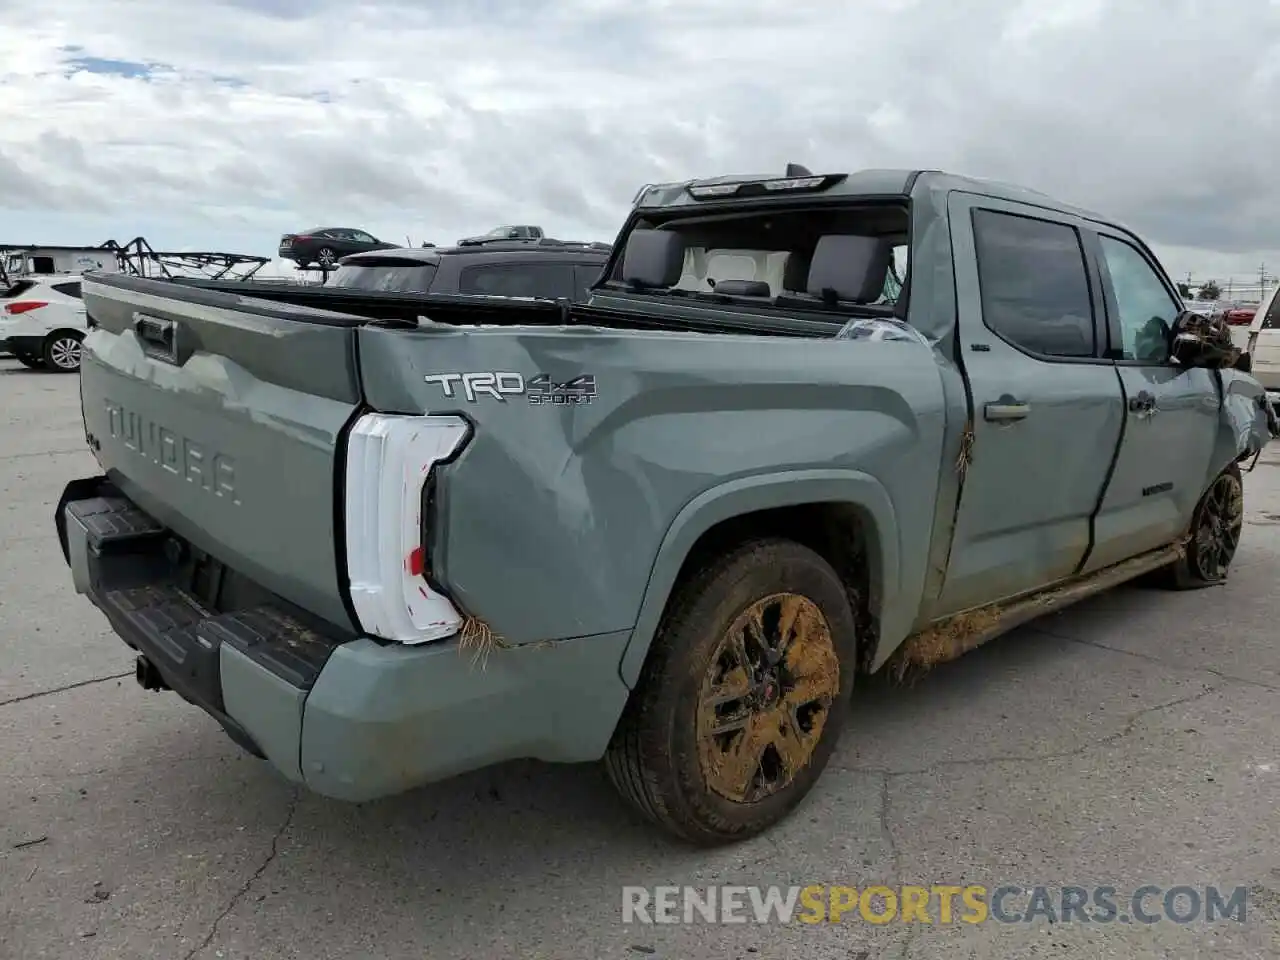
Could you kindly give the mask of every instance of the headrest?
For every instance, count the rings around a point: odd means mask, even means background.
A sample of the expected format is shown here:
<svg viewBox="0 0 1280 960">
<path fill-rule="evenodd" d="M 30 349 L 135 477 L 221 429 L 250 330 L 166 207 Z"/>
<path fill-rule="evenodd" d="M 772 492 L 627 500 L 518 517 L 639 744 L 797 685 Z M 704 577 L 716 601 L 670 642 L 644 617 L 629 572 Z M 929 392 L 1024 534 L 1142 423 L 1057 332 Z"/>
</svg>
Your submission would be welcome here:
<svg viewBox="0 0 1280 960">
<path fill-rule="evenodd" d="M 893 245 L 889 240 L 857 235 L 826 235 L 819 239 L 811 261 L 807 283 L 807 293 L 818 296 L 834 296 L 838 299 L 858 303 L 870 303 L 879 298 L 883 291 L 886 276 L 892 261 Z"/>
<path fill-rule="evenodd" d="M 714 293 L 735 296 L 771 297 L 771 289 L 768 283 L 764 281 L 754 281 L 729 279 L 718 281 L 714 288 Z"/>
<path fill-rule="evenodd" d="M 641 228 L 633 230 L 627 240 L 623 258 L 622 269 L 624 282 L 641 287 L 671 287 L 679 282 L 683 271 L 684 257 L 684 244 L 679 234 L 672 231 Z"/>
<path fill-rule="evenodd" d="M 805 292 L 810 265 L 810 256 L 800 251 L 794 251 L 789 254 L 785 263 L 782 283 L 784 291 Z"/>
</svg>

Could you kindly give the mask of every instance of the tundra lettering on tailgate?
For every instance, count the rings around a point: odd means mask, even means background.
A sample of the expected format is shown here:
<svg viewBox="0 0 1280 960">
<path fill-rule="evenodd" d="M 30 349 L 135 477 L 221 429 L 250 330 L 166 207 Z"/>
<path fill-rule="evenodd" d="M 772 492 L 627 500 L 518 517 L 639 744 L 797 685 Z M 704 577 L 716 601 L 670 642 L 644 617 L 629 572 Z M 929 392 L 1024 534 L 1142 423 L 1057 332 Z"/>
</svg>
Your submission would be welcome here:
<svg viewBox="0 0 1280 960">
<path fill-rule="evenodd" d="M 176 433 L 169 428 L 140 414 L 128 410 L 108 398 L 104 401 L 110 436 L 121 441 L 123 447 L 156 464 L 169 473 L 179 476 L 207 491 L 236 505 L 240 504 L 236 489 L 235 462 L 233 458 L 209 449 L 205 445 Z"/>
</svg>

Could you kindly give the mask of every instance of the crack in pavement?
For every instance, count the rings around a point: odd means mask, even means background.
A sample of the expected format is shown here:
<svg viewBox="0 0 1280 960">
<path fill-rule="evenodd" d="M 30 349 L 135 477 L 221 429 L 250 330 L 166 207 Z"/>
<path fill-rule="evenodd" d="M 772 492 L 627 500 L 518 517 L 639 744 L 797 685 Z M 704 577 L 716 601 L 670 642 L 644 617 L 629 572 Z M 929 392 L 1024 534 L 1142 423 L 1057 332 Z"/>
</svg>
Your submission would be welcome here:
<svg viewBox="0 0 1280 960">
<path fill-rule="evenodd" d="M 1222 690 L 1223 686 L 1206 686 L 1201 692 L 1144 708 L 1129 716 L 1120 730 L 1099 739 L 1090 741 L 1079 747 L 1037 755 L 1002 755 L 951 760 L 941 760 L 923 767 L 899 770 L 855 765 L 840 765 L 833 768 L 847 771 L 879 775 L 885 778 L 887 782 L 895 778 L 928 774 L 944 768 L 993 765 L 1004 763 L 1038 763 L 1081 756 L 1097 748 L 1113 744 L 1133 734 L 1143 718 L 1150 714 L 1197 701 Z"/>
<path fill-rule="evenodd" d="M 1065 635 L 1034 626 L 1025 626 L 1028 631 L 1056 639 L 1139 659 L 1193 674 L 1201 672 L 1229 682 L 1280 692 L 1280 685 L 1226 673 L 1211 667 L 1200 665 L 1185 665 L 1170 661 L 1154 655 L 1136 651 L 1127 650 L 1098 642 Z"/>
<path fill-rule="evenodd" d="M 881 779 L 879 826 L 889 848 L 895 880 L 901 885 L 905 882 L 902 875 L 903 859 L 892 829 L 892 810 L 891 799 L 892 783 L 895 778 L 925 774 L 948 767 L 995 765 L 1001 763 L 1035 763 L 1080 756 L 1100 747 L 1113 744 L 1133 734 L 1144 717 L 1154 713 L 1197 701 L 1223 689 L 1224 685 L 1207 686 L 1200 692 L 1144 708 L 1129 716 L 1121 730 L 1073 749 L 1031 756 L 1000 756 L 940 761 L 921 768 L 898 770 L 840 765 L 834 769 L 878 775 Z M 911 926 L 902 941 L 901 960 L 908 960 L 920 927 Z"/>
<path fill-rule="evenodd" d="M 134 670 L 126 673 L 113 674 L 103 677 L 89 679 L 75 682 L 54 688 L 23 695 L 6 700 L 0 701 L 0 707 L 3 707 L 36 699 L 99 683 L 134 677 Z"/>
<path fill-rule="evenodd" d="M 211 945 L 221 924 L 242 901 L 257 880 L 262 876 L 278 855 L 280 841 L 290 827 L 300 801 L 300 791 L 295 788 L 282 823 L 272 837 L 269 852 L 263 861 L 249 877 L 211 924 L 207 933 L 191 950 L 184 955 L 183 960 L 192 960 L 199 953 Z"/>
</svg>

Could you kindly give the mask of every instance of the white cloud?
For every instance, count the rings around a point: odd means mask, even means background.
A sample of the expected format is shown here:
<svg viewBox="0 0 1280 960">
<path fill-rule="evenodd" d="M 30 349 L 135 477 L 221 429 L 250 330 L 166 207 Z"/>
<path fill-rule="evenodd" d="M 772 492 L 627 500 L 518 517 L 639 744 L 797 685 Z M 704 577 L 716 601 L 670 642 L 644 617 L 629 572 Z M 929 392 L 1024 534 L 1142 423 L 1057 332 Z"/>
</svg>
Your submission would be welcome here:
<svg viewBox="0 0 1280 960">
<path fill-rule="evenodd" d="M 1266 0 L 1236 0 L 1229 9 L 1193 0 L 886 0 L 841 4 L 826 0 L 362 0 L 207 0 L 187 5 L 165 0 L 0 0 L 0 240 L 82 242 L 144 234 L 159 246 L 222 247 L 270 254 L 280 233 L 324 222 L 357 225 L 392 239 L 450 241 L 504 222 L 536 222 L 558 236 L 611 240 L 638 185 L 652 180 L 780 168 L 788 159 L 827 169 L 891 166 L 941 168 L 1019 182 L 1119 217 L 1139 229 L 1162 251 L 1172 272 L 1253 273 L 1264 259 L 1280 273 L 1280 189 L 1272 162 L 1280 143 L 1272 106 L 1280 100 L 1280 10 Z M 73 68 L 76 57 L 117 61 L 114 74 Z M 122 76 L 130 64 L 150 65 L 147 76 Z"/>
</svg>

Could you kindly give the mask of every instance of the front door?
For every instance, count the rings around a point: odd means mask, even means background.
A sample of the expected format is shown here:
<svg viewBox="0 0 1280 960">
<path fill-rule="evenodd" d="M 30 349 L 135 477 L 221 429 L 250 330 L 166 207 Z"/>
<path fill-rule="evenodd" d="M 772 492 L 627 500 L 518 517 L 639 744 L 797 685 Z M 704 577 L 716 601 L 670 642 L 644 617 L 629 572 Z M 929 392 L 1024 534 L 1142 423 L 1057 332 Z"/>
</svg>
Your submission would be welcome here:
<svg viewBox="0 0 1280 960">
<path fill-rule="evenodd" d="M 1091 282 L 1081 221 L 1064 213 L 957 192 L 949 201 L 956 276 L 959 341 L 972 392 L 972 445 L 964 475 L 946 577 L 932 614 L 943 615 L 1034 590 L 1072 575 L 1089 549 L 1092 517 L 1101 498 L 1125 417 L 1115 368 L 1106 358 L 1101 294 Z"/>
<path fill-rule="evenodd" d="M 1114 361 L 1124 389 L 1126 417 L 1121 449 L 1095 525 L 1095 545 L 1084 570 L 1094 570 L 1173 542 L 1188 531 L 1192 512 L 1209 479 L 1221 405 L 1216 374 L 1211 369 L 1178 367 L 1169 357 L 1169 331 L 1182 309 L 1181 301 L 1153 257 L 1133 239 L 1120 232 L 1100 231 L 1094 245 L 1103 281 Z"/>
</svg>

